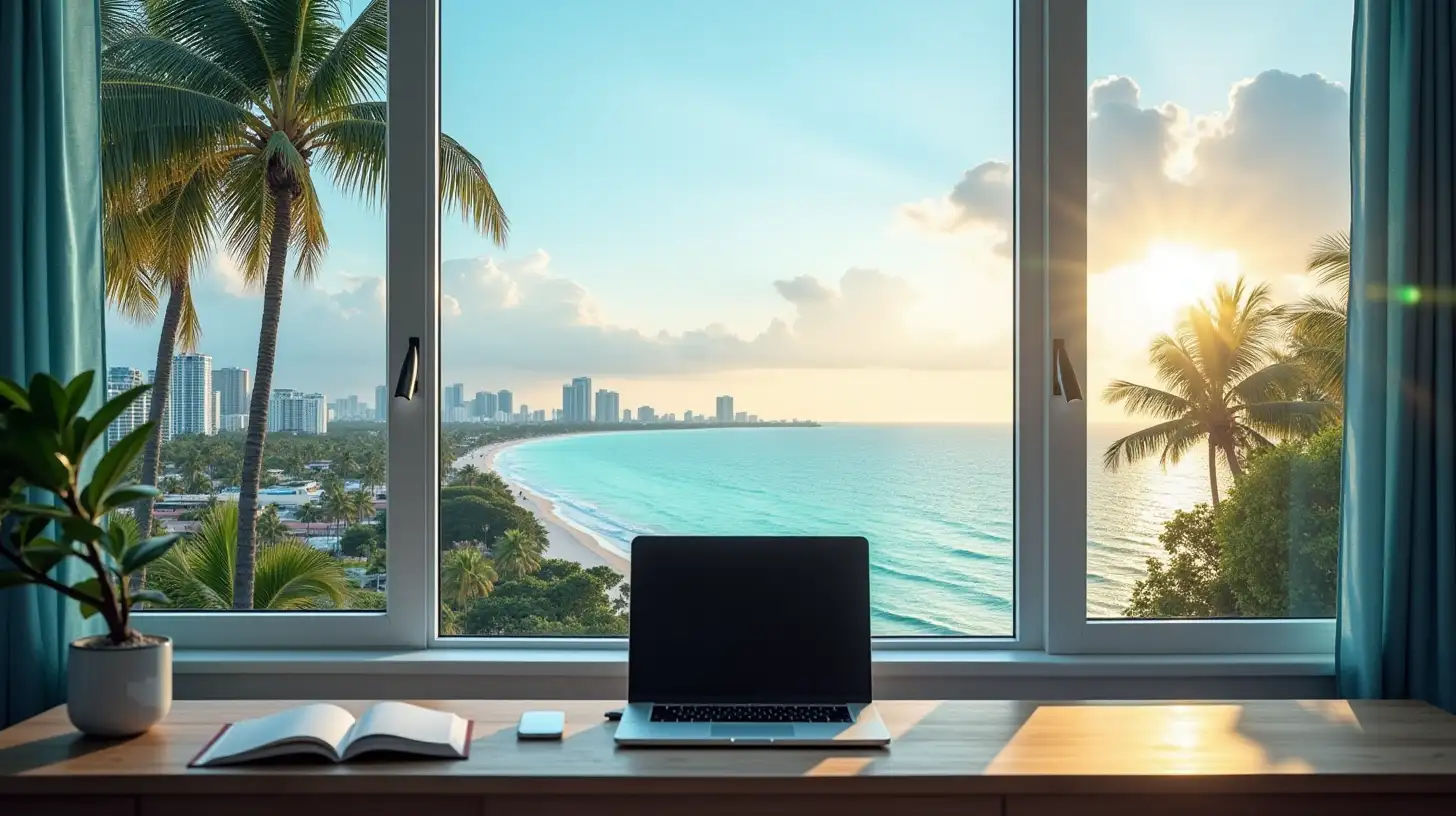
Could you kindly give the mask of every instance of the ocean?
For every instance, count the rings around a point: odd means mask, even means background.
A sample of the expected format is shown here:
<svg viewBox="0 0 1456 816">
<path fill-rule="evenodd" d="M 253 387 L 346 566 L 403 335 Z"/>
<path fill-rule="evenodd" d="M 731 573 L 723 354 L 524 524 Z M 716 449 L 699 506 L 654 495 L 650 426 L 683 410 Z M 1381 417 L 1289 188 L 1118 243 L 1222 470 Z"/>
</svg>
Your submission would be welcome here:
<svg viewBox="0 0 1456 816">
<path fill-rule="evenodd" d="M 814 428 L 737 428 L 570 435 L 526 442 L 503 450 L 494 463 L 502 475 L 550 499 L 562 519 L 629 557 L 632 537 L 649 533 L 736 534 L 862 534 L 870 540 L 873 631 L 878 635 L 1010 636 L 1013 628 L 1013 431 L 1011 425 L 830 425 Z M 1101 467 L 1101 450 L 1137 426 L 1091 425 L 1088 434 L 1088 617 L 1120 617 L 1148 556 L 1162 553 L 1156 537 L 1173 511 L 1208 501 L 1206 464 L 1200 455 L 1164 471 L 1154 459 L 1110 474 Z"/>
</svg>

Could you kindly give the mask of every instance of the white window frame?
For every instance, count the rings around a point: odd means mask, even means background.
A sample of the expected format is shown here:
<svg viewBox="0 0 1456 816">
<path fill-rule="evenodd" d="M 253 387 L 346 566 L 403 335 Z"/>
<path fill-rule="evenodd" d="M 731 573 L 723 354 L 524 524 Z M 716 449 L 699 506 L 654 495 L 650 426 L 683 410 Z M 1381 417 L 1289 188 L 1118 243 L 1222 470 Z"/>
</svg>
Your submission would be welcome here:
<svg viewBox="0 0 1456 816">
<path fill-rule="evenodd" d="M 1015 221 L 1016 275 L 1014 633 L 1006 638 L 876 638 L 876 652 L 1006 651 L 1043 652 L 1049 655 L 1331 654 L 1334 640 L 1333 620 L 1087 620 L 1086 402 L 1070 403 L 1050 395 L 1052 338 L 1064 338 L 1076 371 L 1086 371 L 1087 177 L 1087 0 L 1004 0 L 1016 3 Z M 438 157 L 440 0 L 393 0 L 389 20 L 388 262 L 387 385 L 395 384 L 411 338 L 420 338 L 418 391 L 411 400 L 389 399 L 388 610 L 350 613 L 149 612 L 138 622 L 149 632 L 173 637 L 183 649 L 479 649 L 520 654 L 520 650 L 626 650 L 622 638 L 441 638 L 438 629 L 439 266 Z"/>
</svg>

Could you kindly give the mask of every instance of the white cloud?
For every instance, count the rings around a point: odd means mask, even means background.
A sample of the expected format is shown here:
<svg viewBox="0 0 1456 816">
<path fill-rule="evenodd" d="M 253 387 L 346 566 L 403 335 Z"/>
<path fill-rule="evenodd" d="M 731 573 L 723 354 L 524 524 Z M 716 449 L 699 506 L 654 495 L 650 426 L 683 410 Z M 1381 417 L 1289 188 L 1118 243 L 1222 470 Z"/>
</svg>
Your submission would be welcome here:
<svg viewBox="0 0 1456 816">
<path fill-rule="evenodd" d="M 1348 95 L 1343 87 L 1316 74 L 1300 76 L 1271 70 L 1232 85 L 1226 111 L 1198 117 L 1172 102 L 1148 107 L 1135 80 L 1117 75 L 1095 81 L 1088 91 L 1089 263 L 1096 273 L 1143 256 L 1153 242 L 1183 243 L 1238 252 L 1243 268 L 1265 278 L 1300 274 L 1306 249 L 1321 234 L 1348 225 Z M 901 206 L 898 219 L 930 234 L 962 233 L 982 229 L 1009 236 L 1012 226 L 1010 170 L 1003 162 L 985 162 L 967 172 L 947 196 Z"/>
</svg>

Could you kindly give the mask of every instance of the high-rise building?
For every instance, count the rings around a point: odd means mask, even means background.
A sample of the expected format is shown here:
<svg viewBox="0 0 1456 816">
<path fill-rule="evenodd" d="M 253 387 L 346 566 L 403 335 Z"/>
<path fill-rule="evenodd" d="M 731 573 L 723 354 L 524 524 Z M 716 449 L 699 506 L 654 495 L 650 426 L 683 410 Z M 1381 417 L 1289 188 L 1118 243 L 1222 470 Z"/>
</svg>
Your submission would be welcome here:
<svg viewBox="0 0 1456 816">
<path fill-rule="evenodd" d="M 387 422 L 388 416 L 388 390 L 386 386 L 382 385 L 378 385 L 374 390 L 375 395 L 374 412 L 374 417 L 376 422 Z"/>
<path fill-rule="evenodd" d="M 173 436 L 196 434 L 210 435 L 216 432 L 212 402 L 214 395 L 212 380 L 212 360 L 210 356 L 192 353 L 174 355 L 172 366 L 169 401 L 171 432 Z"/>
<path fill-rule="evenodd" d="M 452 408 L 464 405 L 464 386 L 461 382 L 447 386 L 445 389 L 442 400 L 442 408 L 446 411 Z"/>
<path fill-rule="evenodd" d="M 470 419 L 469 408 L 464 405 L 457 405 L 448 409 L 446 413 L 445 421 L 452 423 L 462 423 L 466 422 Z"/>
<path fill-rule="evenodd" d="M 733 421 L 736 423 L 746 423 L 748 420 L 748 416 L 747 412 L 737 412 L 734 414 Z"/>
<path fill-rule="evenodd" d="M 220 394 L 220 404 L 218 411 L 221 416 L 248 414 L 250 409 L 251 387 L 250 371 L 245 368 L 226 367 L 213 371 L 213 388 Z"/>
<path fill-rule="evenodd" d="M 552 409 L 551 414 L 551 420 L 554 422 L 562 422 L 564 415 L 562 409 Z"/>
<path fill-rule="evenodd" d="M 542 423 L 546 421 L 546 413 L 544 409 L 537 409 L 532 412 L 531 417 L 531 421 L 534 423 Z"/>
<path fill-rule="evenodd" d="M 270 399 L 269 418 L 269 432 L 291 432 L 303 434 L 323 434 L 327 432 L 328 420 L 328 409 L 324 395 L 317 393 L 304 393 L 296 390 L 279 388 L 274 390 Z"/>
<path fill-rule="evenodd" d="M 246 430 L 248 422 L 248 414 L 237 414 L 235 415 L 222 415 L 220 432 L 240 432 Z"/>
<path fill-rule="evenodd" d="M 358 395 L 348 395 L 345 415 L 350 420 L 357 420 L 362 418 L 360 407 L 360 403 Z"/>
<path fill-rule="evenodd" d="M 493 421 L 498 410 L 498 395 L 492 392 L 480 391 L 475 394 L 472 408 L 474 416 Z"/>
<path fill-rule="evenodd" d="M 592 393 L 591 379 L 587 377 L 577 377 L 567 384 L 563 385 L 562 392 L 562 408 L 565 421 L 576 423 L 586 423 L 592 421 Z"/>
<path fill-rule="evenodd" d="M 616 423 L 620 414 L 620 396 L 617 392 L 604 389 L 597 392 L 595 396 L 595 421 L 599 423 Z"/>
<path fill-rule="evenodd" d="M 623 409 L 622 414 L 622 422 L 632 422 L 632 413 L 631 409 Z"/>
<path fill-rule="evenodd" d="M 716 422 L 726 424 L 733 422 L 734 418 L 734 401 L 732 396 L 728 395 L 717 396 L 716 403 Z"/>
<path fill-rule="evenodd" d="M 221 418 L 220 405 L 221 397 L 220 392 L 213 390 L 209 406 L 209 425 L 211 434 L 217 434 L 221 428 Z"/>
<path fill-rule="evenodd" d="M 513 399 L 513 393 L 509 390 L 501 390 L 497 392 L 497 411 L 505 414 L 509 416 L 513 411 L 514 406 Z"/>
<path fill-rule="evenodd" d="M 136 400 L 107 427 L 106 436 L 108 445 L 115 444 L 123 437 L 147 421 L 150 413 L 151 395 L 148 391 Z M 110 367 L 107 376 L 107 398 L 111 399 L 128 390 L 144 384 L 141 371 L 127 367 Z"/>
<path fill-rule="evenodd" d="M 640 406 L 637 412 L 637 418 L 639 422 L 651 422 L 657 419 L 655 411 L 651 406 Z"/>
<path fill-rule="evenodd" d="M 760 421 L 758 415 L 754 414 L 748 414 L 747 419 L 748 423 L 752 424 L 756 424 Z"/>
<path fill-rule="evenodd" d="M 684 422 L 694 422 L 694 413 L 691 409 L 684 412 L 683 419 Z"/>
</svg>

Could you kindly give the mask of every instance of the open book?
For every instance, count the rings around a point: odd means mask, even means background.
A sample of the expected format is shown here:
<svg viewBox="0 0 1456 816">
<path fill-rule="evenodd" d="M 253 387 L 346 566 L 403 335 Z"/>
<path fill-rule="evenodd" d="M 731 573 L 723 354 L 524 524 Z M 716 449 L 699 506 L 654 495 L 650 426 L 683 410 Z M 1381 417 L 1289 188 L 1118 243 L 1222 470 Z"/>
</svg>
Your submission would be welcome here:
<svg viewBox="0 0 1456 816">
<path fill-rule="evenodd" d="M 345 708 L 325 703 L 305 705 L 267 716 L 226 725 L 190 763 L 189 767 L 218 766 L 293 755 L 318 755 L 340 763 L 367 752 L 384 751 L 438 758 L 461 759 L 468 757 L 473 722 L 452 714 L 399 702 L 381 702 L 369 708 L 356 720 Z"/>
</svg>

